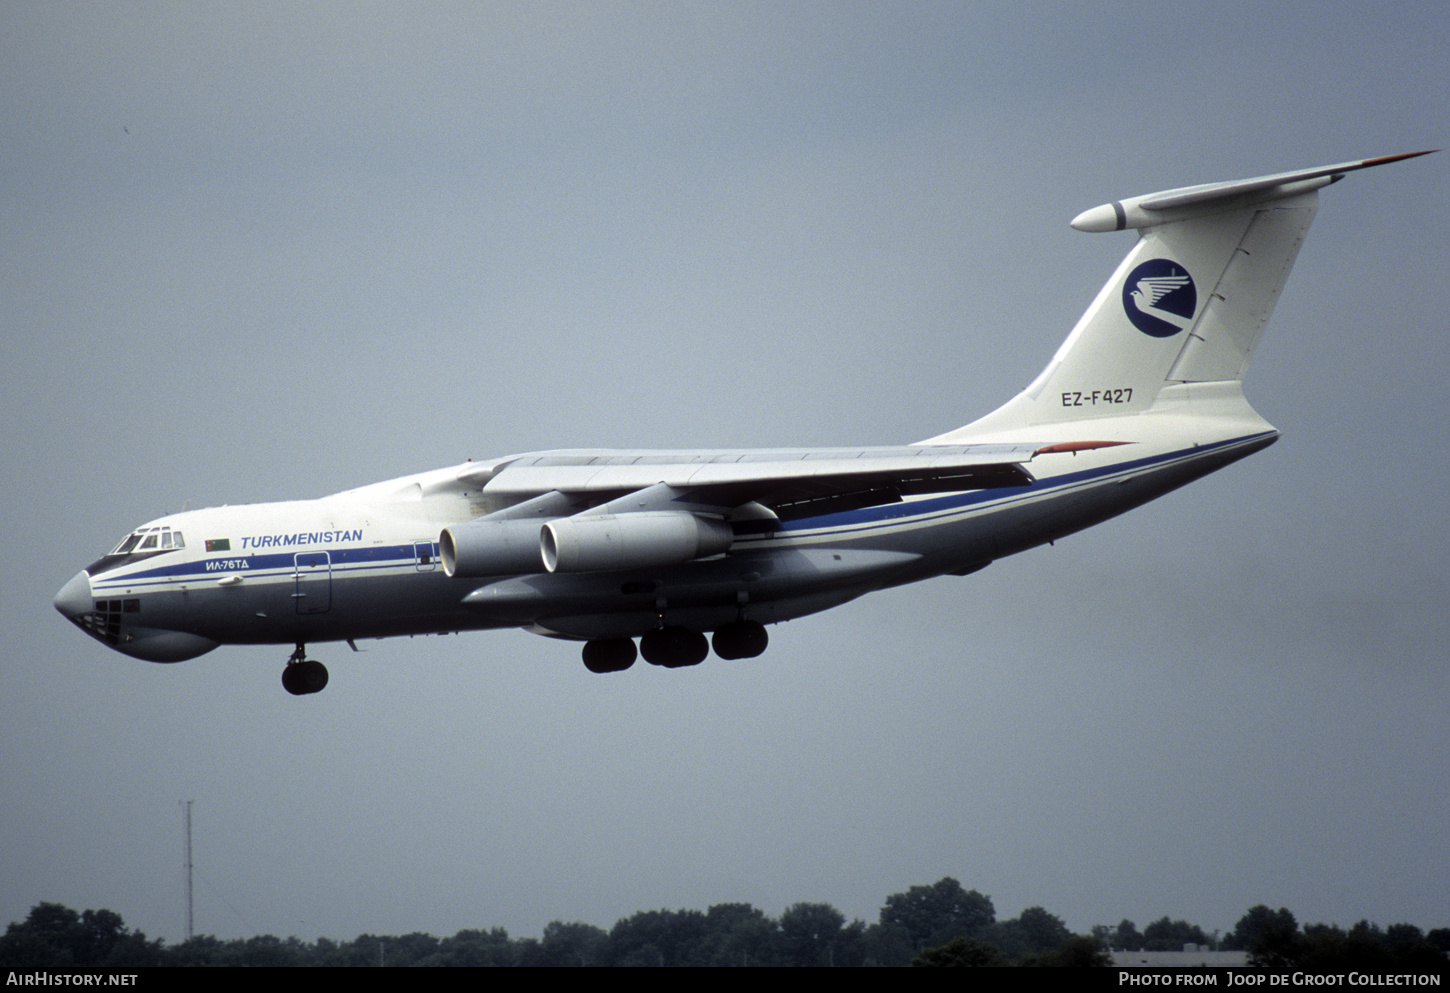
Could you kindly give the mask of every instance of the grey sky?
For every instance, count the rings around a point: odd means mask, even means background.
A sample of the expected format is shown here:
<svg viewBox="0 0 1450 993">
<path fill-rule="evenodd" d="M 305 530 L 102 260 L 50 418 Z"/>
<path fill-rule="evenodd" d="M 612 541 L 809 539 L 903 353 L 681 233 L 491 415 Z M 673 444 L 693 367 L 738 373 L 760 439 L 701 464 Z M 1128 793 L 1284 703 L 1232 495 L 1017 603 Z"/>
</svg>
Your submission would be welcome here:
<svg viewBox="0 0 1450 993">
<path fill-rule="evenodd" d="M 1068 230 L 1073 215 L 1116 196 L 1443 145 L 1450 17 L 1439 5 L 1189 4 L 376 4 L 8 4 L 0 9 L 0 364 L 10 496 L 0 529 L 4 559 L 0 920 L 17 920 L 38 900 L 113 909 L 153 936 L 183 936 L 181 799 L 195 799 L 198 931 L 312 937 L 502 926 L 529 936 L 555 917 L 607 926 L 633 910 L 747 900 L 772 913 L 806 899 L 873 921 L 884 895 L 949 874 L 993 897 L 1001 917 L 1041 903 L 1075 928 L 1168 915 L 1223 929 L 1260 901 L 1310 920 L 1450 923 L 1445 469 L 1447 163 L 1444 154 L 1354 175 L 1330 189 L 1248 378 L 1249 398 L 1285 435 L 1272 449 L 1122 519 L 979 573 L 890 592 L 777 628 L 761 660 L 591 677 L 572 646 L 512 631 L 315 648 L 334 676 L 325 694 L 292 699 L 278 683 L 287 648 L 226 648 L 176 667 L 131 661 L 85 638 L 50 609 L 56 588 L 136 524 L 179 507 L 306 497 L 465 460 L 540 448 L 908 443 L 969 421 L 1009 397 L 1040 369 L 1132 240 Z"/>
</svg>

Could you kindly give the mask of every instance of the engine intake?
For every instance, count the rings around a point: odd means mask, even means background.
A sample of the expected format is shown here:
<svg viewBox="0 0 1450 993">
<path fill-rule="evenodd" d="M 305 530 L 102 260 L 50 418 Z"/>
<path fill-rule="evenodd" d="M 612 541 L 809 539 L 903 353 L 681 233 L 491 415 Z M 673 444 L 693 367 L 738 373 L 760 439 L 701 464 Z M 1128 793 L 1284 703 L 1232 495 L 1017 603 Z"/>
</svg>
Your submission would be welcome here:
<svg viewBox="0 0 1450 993">
<path fill-rule="evenodd" d="M 556 519 L 544 525 L 540 536 L 543 566 L 551 573 L 606 571 L 680 564 L 726 551 L 733 541 L 734 533 L 728 524 L 682 511 L 652 511 L 613 515 L 581 516 Z"/>
<path fill-rule="evenodd" d="M 445 574 L 450 577 L 476 577 L 538 573 L 545 570 L 540 551 L 540 521 L 534 519 L 488 521 L 478 520 L 444 529 L 439 538 L 441 557 Z"/>
</svg>

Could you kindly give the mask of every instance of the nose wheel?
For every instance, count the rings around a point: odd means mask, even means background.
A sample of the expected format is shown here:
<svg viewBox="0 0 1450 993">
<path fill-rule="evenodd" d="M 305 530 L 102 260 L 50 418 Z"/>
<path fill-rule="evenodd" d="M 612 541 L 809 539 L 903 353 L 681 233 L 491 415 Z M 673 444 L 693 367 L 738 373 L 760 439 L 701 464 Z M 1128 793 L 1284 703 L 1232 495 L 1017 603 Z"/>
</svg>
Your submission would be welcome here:
<svg viewBox="0 0 1450 993">
<path fill-rule="evenodd" d="M 288 660 L 282 675 L 282 683 L 285 690 L 294 695 L 305 695 L 319 692 L 327 685 L 329 678 L 328 670 L 321 662 L 305 658 L 305 645 L 299 643 Z"/>
</svg>

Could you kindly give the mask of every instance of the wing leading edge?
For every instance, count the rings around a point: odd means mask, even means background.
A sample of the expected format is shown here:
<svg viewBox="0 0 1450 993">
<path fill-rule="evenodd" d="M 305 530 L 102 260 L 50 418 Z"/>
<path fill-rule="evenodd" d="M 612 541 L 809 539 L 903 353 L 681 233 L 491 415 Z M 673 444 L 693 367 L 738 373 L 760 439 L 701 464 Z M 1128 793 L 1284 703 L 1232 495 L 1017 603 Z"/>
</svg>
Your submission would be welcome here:
<svg viewBox="0 0 1450 993">
<path fill-rule="evenodd" d="M 489 465 L 465 468 L 458 476 L 459 483 L 481 485 L 485 496 L 508 508 L 548 492 L 566 495 L 578 510 L 618 513 L 674 508 L 724 514 L 746 505 L 768 509 L 772 515 L 784 520 L 900 501 L 904 496 L 979 489 L 1031 485 L 1034 479 L 1025 466 L 1042 447 L 1034 444 L 992 444 L 984 445 L 874 447 L 796 450 L 631 452 L 603 450 L 561 451 L 523 455 Z"/>
</svg>

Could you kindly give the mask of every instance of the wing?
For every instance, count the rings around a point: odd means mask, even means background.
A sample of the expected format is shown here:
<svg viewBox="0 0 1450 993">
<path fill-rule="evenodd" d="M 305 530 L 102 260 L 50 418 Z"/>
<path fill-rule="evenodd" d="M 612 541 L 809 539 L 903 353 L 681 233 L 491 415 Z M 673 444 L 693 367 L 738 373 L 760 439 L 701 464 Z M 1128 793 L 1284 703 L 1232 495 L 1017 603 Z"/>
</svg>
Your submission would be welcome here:
<svg viewBox="0 0 1450 993">
<path fill-rule="evenodd" d="M 558 493 L 567 496 L 574 512 L 615 513 L 667 509 L 693 510 L 726 516 L 747 506 L 759 516 L 772 516 L 784 520 L 896 502 L 910 495 L 1032 485 L 1033 477 L 1025 465 L 1045 448 L 1036 444 L 980 444 L 970 445 L 739 451 L 669 451 L 639 452 L 588 450 L 531 454 L 465 468 L 458 476 L 459 483 L 481 487 L 490 504 L 507 508 L 543 494 Z M 1108 443 L 1082 442 L 1081 447 L 1098 447 Z"/>
<path fill-rule="evenodd" d="M 440 553 L 447 576 L 478 577 L 545 572 L 599 572 L 674 565 L 727 552 L 741 533 L 779 528 L 781 522 L 900 502 L 913 495 L 1032 485 L 1034 479 L 1025 466 L 1035 455 L 1110 446 L 1122 442 L 1082 442 L 1052 445 L 1008 444 L 812 450 L 623 452 L 617 451 L 565 451 L 524 455 L 468 466 L 440 483 L 478 492 L 491 512 L 441 531 Z"/>
</svg>

